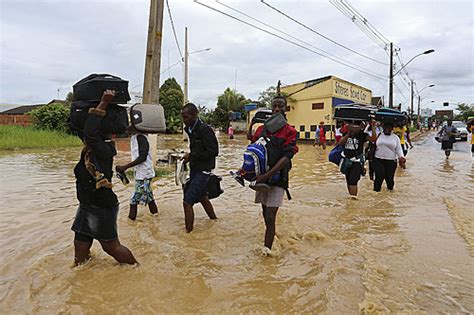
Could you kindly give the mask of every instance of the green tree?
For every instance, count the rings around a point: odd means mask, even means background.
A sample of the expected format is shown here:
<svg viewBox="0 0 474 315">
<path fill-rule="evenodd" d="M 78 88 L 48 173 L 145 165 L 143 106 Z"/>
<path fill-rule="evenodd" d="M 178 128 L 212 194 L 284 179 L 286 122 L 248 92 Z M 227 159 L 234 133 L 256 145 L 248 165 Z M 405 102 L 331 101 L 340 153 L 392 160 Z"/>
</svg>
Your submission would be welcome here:
<svg viewBox="0 0 474 315">
<path fill-rule="evenodd" d="M 67 123 L 67 118 L 68 120 L 70 110 L 69 107 L 62 103 L 53 103 L 51 104 L 42 106 L 34 110 L 29 113 L 32 119 L 32 123 L 34 127 L 38 129 L 42 129 L 53 130 L 63 132 L 67 132 L 68 128 Z"/>
<path fill-rule="evenodd" d="M 275 86 L 271 86 L 266 89 L 267 90 L 260 92 L 258 100 L 262 107 L 271 108 L 271 104 L 274 97 L 277 96 L 277 90 Z M 288 102 L 293 102 L 296 100 L 288 96 L 288 93 L 283 92 L 280 94 L 286 98 Z"/>
<path fill-rule="evenodd" d="M 245 96 L 229 88 L 227 88 L 224 93 L 218 96 L 217 102 L 217 106 L 212 115 L 213 119 L 212 120 L 214 125 L 225 128 L 229 122 L 229 116 L 231 112 L 240 112 L 245 119 L 245 114 L 244 105 L 251 102 L 251 100 L 246 98 Z"/>
<path fill-rule="evenodd" d="M 66 103 L 70 104 L 72 103 L 74 99 L 74 95 L 73 92 L 69 92 L 66 97 Z"/>
<path fill-rule="evenodd" d="M 261 92 L 259 95 L 258 101 L 259 101 L 261 105 L 267 108 L 271 108 L 271 103 L 273 98 L 277 95 L 275 86 L 271 86 L 266 89 L 266 90 Z"/>
<path fill-rule="evenodd" d="M 170 132 L 176 133 L 182 129 L 182 121 L 180 113 L 183 105 L 183 101 L 184 97 L 181 87 L 174 78 L 168 78 L 163 84 L 160 88 L 159 96 L 160 100 L 160 104 L 163 106 L 165 113 L 167 128 Z"/>
<path fill-rule="evenodd" d="M 456 119 L 459 120 L 466 121 L 469 117 L 474 116 L 474 104 L 469 105 L 464 103 L 460 103 L 462 104 L 458 104 L 456 110 L 459 111 L 459 115 L 456 116 Z"/>
</svg>

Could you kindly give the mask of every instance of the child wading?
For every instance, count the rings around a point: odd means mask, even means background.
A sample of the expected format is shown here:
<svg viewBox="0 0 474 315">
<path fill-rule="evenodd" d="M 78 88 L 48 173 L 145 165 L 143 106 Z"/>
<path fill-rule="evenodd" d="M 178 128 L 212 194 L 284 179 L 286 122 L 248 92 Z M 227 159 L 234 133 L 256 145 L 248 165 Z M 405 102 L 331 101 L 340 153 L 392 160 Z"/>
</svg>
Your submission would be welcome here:
<svg viewBox="0 0 474 315">
<path fill-rule="evenodd" d="M 253 142 L 257 141 L 262 135 L 270 140 L 271 151 L 277 156 L 268 156 L 270 171 L 257 176 L 256 183 L 267 183 L 269 179 L 280 170 L 280 180 L 271 184 L 268 190 L 257 191 L 255 197 L 255 203 L 259 203 L 262 205 L 263 215 L 266 227 L 263 254 L 270 255 L 275 234 L 276 226 L 276 215 L 279 208 L 282 204 L 285 191 L 288 193 L 289 178 L 289 171 L 291 168 L 291 160 L 298 151 L 296 143 L 296 137 L 297 133 L 294 127 L 287 123 L 280 129 L 273 133 L 264 130 L 264 126 L 259 126 L 254 135 L 252 135 L 252 128 L 255 122 L 252 121 L 247 134 L 247 138 Z M 272 102 L 272 108 L 273 114 L 280 113 L 284 115 L 287 104 L 285 97 L 275 97 Z"/>
<path fill-rule="evenodd" d="M 149 209 L 152 214 L 157 214 L 158 210 L 154 198 L 151 186 L 151 181 L 155 175 L 148 137 L 147 135 L 139 132 L 132 126 L 130 126 L 128 131 L 132 134 L 130 141 L 131 149 L 132 162 L 125 165 L 120 165 L 116 166 L 116 171 L 119 173 L 124 173 L 128 168 L 135 167 L 135 191 L 130 200 L 130 204 L 129 219 L 135 220 L 137 215 L 138 204 L 148 205 Z"/>
</svg>

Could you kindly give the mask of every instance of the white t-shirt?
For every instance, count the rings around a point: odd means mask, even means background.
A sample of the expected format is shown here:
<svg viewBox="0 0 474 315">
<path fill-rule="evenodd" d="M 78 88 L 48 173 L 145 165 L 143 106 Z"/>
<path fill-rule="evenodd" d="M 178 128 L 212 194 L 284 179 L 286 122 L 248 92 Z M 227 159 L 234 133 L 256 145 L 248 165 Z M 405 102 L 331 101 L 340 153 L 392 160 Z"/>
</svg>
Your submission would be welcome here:
<svg viewBox="0 0 474 315">
<path fill-rule="evenodd" d="M 151 150 L 149 149 L 147 154 L 147 158 L 144 162 L 140 164 L 135 166 L 135 179 L 139 180 L 150 179 L 155 176 L 155 172 L 153 167 L 153 163 L 151 154 Z M 145 137 L 149 145 L 149 140 L 146 134 L 133 134 L 130 141 L 131 145 L 131 149 L 132 161 L 133 161 L 139 157 L 139 149 L 137 137 L 140 135 Z"/>
<path fill-rule="evenodd" d="M 400 141 L 398 136 L 394 134 L 387 135 L 382 132 L 378 137 L 376 142 L 376 146 L 375 157 L 380 159 L 391 160 L 395 160 L 400 157 L 404 157 Z"/>
</svg>

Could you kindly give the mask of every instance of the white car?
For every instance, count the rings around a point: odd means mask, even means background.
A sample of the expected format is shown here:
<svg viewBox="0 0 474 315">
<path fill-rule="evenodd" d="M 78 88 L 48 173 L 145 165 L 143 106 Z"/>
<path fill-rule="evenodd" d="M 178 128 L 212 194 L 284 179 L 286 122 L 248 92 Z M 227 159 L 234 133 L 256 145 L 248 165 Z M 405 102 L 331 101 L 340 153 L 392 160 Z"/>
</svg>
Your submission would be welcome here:
<svg viewBox="0 0 474 315">
<path fill-rule="evenodd" d="M 458 133 L 456 136 L 456 140 L 467 141 L 468 133 L 467 127 L 465 123 L 461 121 L 453 121 L 452 124 L 458 131 Z"/>
</svg>

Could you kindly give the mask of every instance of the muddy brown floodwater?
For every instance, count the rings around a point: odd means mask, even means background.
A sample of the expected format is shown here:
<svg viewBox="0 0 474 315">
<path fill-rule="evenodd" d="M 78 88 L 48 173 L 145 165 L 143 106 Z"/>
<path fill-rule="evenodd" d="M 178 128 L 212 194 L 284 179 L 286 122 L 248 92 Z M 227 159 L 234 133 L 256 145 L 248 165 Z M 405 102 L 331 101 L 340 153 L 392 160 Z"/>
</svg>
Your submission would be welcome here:
<svg viewBox="0 0 474 315">
<path fill-rule="evenodd" d="M 127 222 L 128 201 L 134 185 L 126 187 L 114 179 L 120 202 L 119 235 L 141 263 L 138 267 L 120 266 L 94 243 L 92 261 L 80 267 L 72 269 L 73 251 L 71 226 L 77 205 L 72 171 L 81 148 L 46 151 L 0 152 L 1 221 L 0 226 L 0 313 L 95 313 L 100 314 L 201 312 L 212 313 L 280 313 L 297 312 L 334 314 L 409 313 L 439 313 L 466 314 L 474 312 L 474 170 L 467 143 L 456 143 L 451 158 L 447 161 L 432 136 L 421 136 L 409 153 L 407 170 L 397 170 L 395 192 L 373 192 L 368 177 L 360 182 L 360 201 L 348 200 L 344 179 L 335 166 L 327 162 L 327 153 L 308 144 L 299 144 L 300 152 L 295 157 L 290 183 L 293 200 L 285 202 L 278 215 L 276 257 L 261 257 L 264 228 L 260 207 L 253 203 L 253 191 L 239 186 L 227 173 L 239 166 L 246 141 L 239 134 L 236 140 L 219 139 L 221 152 L 216 173 L 222 175 L 225 193 L 214 202 L 218 220 L 210 222 L 200 206 L 196 206 L 195 230 L 190 234 L 185 233 L 180 188 L 175 186 L 173 175 L 161 177 L 155 183 L 154 191 L 160 213 L 158 217 L 151 217 L 142 207 L 135 225 Z M 159 136 L 158 149 L 186 148 L 180 136 Z M 129 160 L 127 152 L 120 152 L 117 160 Z"/>
</svg>

